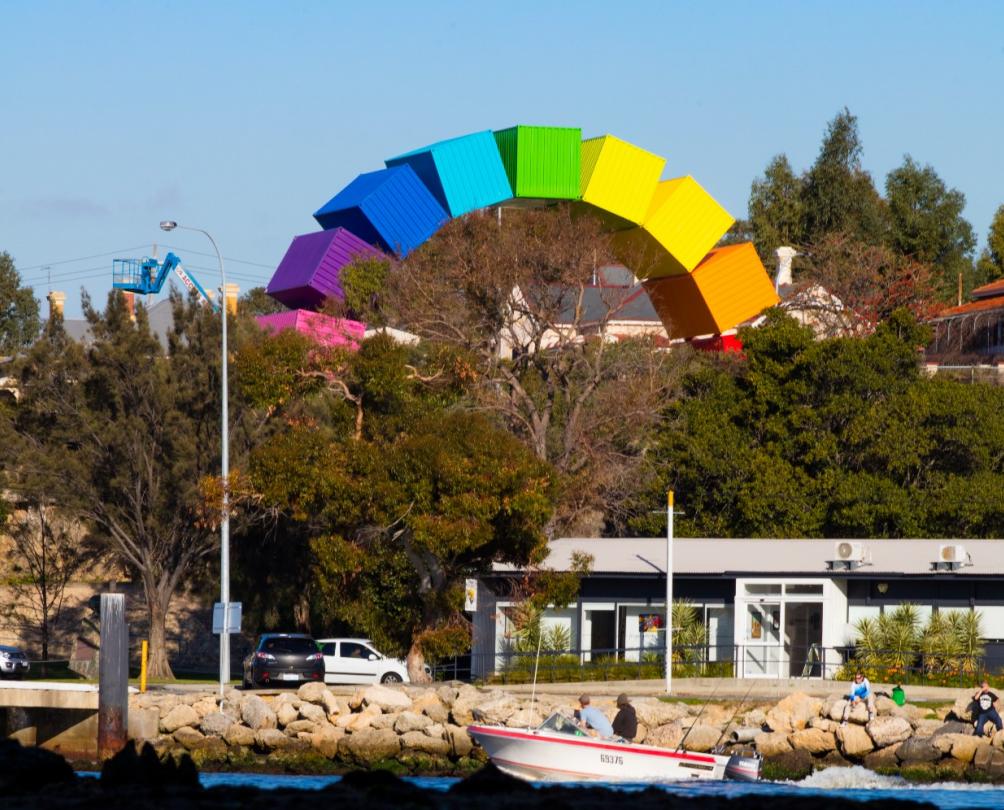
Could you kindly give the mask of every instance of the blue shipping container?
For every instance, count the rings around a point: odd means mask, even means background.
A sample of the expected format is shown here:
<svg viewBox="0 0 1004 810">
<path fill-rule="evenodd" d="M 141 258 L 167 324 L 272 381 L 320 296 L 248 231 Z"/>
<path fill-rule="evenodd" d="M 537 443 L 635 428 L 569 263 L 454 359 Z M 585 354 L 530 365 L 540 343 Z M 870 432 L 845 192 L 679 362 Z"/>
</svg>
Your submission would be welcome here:
<svg viewBox="0 0 1004 810">
<path fill-rule="evenodd" d="M 409 165 L 401 165 L 360 175 L 313 215 L 325 230 L 340 227 L 344 228 L 371 244 L 376 244 L 403 257 L 424 243 L 450 217 Z"/>
<path fill-rule="evenodd" d="M 387 160 L 387 167 L 410 165 L 422 181 L 451 216 L 456 217 L 475 209 L 497 204 L 511 198 L 513 194 L 492 132 L 488 130 L 442 141 Z"/>
</svg>

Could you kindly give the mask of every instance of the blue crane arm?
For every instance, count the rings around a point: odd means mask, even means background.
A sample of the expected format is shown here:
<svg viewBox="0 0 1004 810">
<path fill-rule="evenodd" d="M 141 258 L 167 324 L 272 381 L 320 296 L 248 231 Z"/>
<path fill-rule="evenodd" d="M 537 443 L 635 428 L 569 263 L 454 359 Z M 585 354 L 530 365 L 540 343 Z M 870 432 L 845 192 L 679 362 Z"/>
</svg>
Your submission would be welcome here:
<svg viewBox="0 0 1004 810">
<path fill-rule="evenodd" d="M 184 269 L 178 256 L 172 252 L 168 252 L 162 264 L 153 258 L 135 259 L 116 259 L 113 263 L 113 287 L 127 291 L 142 294 L 155 294 L 160 292 L 169 273 L 174 272 L 181 280 L 187 289 L 196 291 L 217 312 L 218 306 L 194 277 Z"/>
</svg>

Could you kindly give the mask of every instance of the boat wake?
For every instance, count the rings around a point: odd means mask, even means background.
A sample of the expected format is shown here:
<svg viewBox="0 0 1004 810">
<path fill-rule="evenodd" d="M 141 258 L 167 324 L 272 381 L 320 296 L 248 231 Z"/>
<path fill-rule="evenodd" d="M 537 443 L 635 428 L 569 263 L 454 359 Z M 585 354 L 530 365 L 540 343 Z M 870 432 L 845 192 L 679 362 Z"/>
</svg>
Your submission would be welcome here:
<svg viewBox="0 0 1004 810">
<path fill-rule="evenodd" d="M 862 766 L 833 767 L 818 771 L 799 781 L 792 781 L 787 783 L 801 788 L 830 791 L 835 790 L 911 790 L 926 791 L 939 790 L 970 791 L 1001 790 L 997 785 L 956 782 L 942 782 L 923 784 L 912 783 L 902 777 L 877 773 Z"/>
</svg>

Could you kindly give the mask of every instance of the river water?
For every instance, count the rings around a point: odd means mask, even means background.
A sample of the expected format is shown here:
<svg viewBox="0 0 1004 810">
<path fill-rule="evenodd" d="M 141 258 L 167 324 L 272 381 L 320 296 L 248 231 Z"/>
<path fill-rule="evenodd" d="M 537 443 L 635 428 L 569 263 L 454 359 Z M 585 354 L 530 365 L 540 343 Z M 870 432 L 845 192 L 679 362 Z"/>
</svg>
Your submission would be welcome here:
<svg viewBox="0 0 1004 810">
<path fill-rule="evenodd" d="M 838 791 L 842 797 L 866 802 L 892 798 L 930 803 L 946 810 L 960 810 L 964 808 L 999 808 L 1004 806 L 1004 786 L 957 783 L 937 783 L 929 785 L 913 785 L 898 777 L 880 775 L 859 766 L 844 768 L 831 768 L 817 772 L 799 782 L 762 782 L 758 783 L 712 782 L 665 784 L 657 787 L 669 793 L 695 797 L 708 796 L 747 797 L 763 804 L 769 797 L 782 794 L 804 796 L 833 794 Z M 202 772 L 199 777 L 204 787 L 241 785 L 267 789 L 278 788 L 316 790 L 339 781 L 340 776 L 299 776 L 245 773 L 220 773 Z M 408 777 L 407 781 L 431 791 L 444 791 L 459 780 L 446 777 Z M 626 792 L 643 789 L 643 785 L 608 785 L 591 782 L 590 786 L 602 786 Z"/>
</svg>

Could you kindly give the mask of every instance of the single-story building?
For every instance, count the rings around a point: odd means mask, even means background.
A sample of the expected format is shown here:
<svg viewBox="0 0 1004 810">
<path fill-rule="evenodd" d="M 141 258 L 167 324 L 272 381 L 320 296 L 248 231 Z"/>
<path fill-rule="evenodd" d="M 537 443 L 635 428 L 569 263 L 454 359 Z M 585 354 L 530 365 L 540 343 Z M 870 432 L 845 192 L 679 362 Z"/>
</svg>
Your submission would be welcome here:
<svg viewBox="0 0 1004 810">
<path fill-rule="evenodd" d="M 707 631 L 706 661 L 732 661 L 736 677 L 833 677 L 855 640 L 854 626 L 861 618 L 878 616 L 908 601 L 917 606 L 924 621 L 933 611 L 979 610 L 988 662 L 1004 663 L 1004 541 L 990 540 L 871 539 L 867 540 L 679 538 L 673 541 L 673 597 L 693 604 Z M 573 553 L 582 552 L 593 557 L 591 573 L 582 579 L 578 599 L 566 607 L 546 610 L 542 624 L 562 627 L 571 649 L 584 662 L 602 654 L 630 661 L 664 650 L 667 538 L 563 538 L 552 541 L 544 567 L 558 571 L 569 571 Z M 482 678 L 501 668 L 513 637 L 513 621 L 522 571 L 499 565 L 494 574 L 479 580 L 472 649 L 472 675 Z"/>
</svg>

